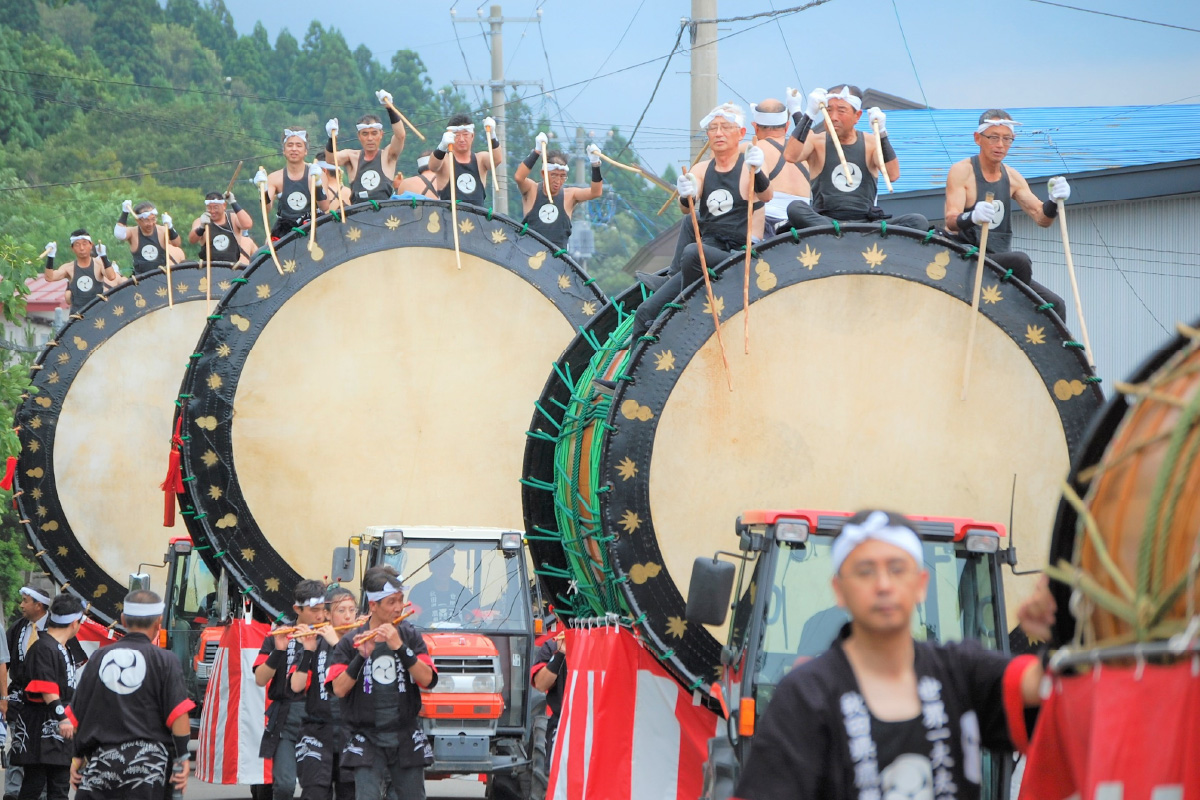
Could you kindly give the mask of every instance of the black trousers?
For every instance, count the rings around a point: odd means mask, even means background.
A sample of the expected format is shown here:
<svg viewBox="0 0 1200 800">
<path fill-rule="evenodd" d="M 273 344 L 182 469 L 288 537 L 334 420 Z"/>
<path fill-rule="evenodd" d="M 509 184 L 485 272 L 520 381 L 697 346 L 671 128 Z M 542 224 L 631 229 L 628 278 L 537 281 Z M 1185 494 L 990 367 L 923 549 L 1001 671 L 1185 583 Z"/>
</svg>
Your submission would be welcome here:
<svg viewBox="0 0 1200 800">
<path fill-rule="evenodd" d="M 24 776 L 18 800 L 39 800 L 44 790 L 46 800 L 67 800 L 70 792 L 70 765 L 35 764 L 25 764 L 24 769 Z"/>
<path fill-rule="evenodd" d="M 832 225 L 831 218 L 819 213 L 808 203 L 798 200 L 792 202 L 787 209 L 787 220 L 785 232 L 789 226 L 801 230 L 807 228 Z M 886 220 L 889 226 L 901 226 L 926 231 L 930 229 L 930 223 L 924 215 L 913 213 L 892 216 Z M 848 222 L 872 222 L 865 218 L 860 220 L 844 220 Z"/>
<path fill-rule="evenodd" d="M 1032 288 L 1046 301 L 1054 304 L 1054 310 L 1061 320 L 1065 320 L 1066 316 L 1065 300 L 1057 294 L 1032 278 L 1032 260 L 1026 253 L 1018 251 L 1010 251 L 1001 253 L 989 253 L 988 257 L 1007 270 L 1012 270 L 1013 277 Z"/>
<path fill-rule="evenodd" d="M 681 241 L 681 247 L 677 249 L 679 255 L 670 268 L 667 281 L 639 306 L 635 314 L 635 321 L 633 332 L 635 338 L 645 334 L 668 302 L 674 301 L 684 289 L 703 278 L 699 248 L 693 241 L 685 244 Z M 704 257 L 707 265 L 710 269 L 728 258 L 734 251 L 704 244 Z"/>
</svg>

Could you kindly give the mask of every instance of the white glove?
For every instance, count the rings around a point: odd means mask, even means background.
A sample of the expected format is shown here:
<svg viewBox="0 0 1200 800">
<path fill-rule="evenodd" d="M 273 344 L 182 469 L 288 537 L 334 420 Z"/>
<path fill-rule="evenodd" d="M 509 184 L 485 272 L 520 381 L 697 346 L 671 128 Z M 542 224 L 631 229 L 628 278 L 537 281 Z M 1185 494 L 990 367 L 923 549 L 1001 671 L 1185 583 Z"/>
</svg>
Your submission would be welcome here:
<svg viewBox="0 0 1200 800">
<path fill-rule="evenodd" d="M 163 225 L 169 230 L 173 229 L 173 222 L 171 216 L 167 213 L 163 213 L 160 218 Z"/>
<path fill-rule="evenodd" d="M 206 212 L 198 219 L 197 227 L 201 228 L 211 224 L 212 222 L 211 216 Z"/>
<path fill-rule="evenodd" d="M 125 200 L 122 204 L 121 209 L 123 213 L 129 214 L 133 214 L 133 206 L 130 200 Z"/>
<path fill-rule="evenodd" d="M 587 146 L 586 151 L 590 164 L 597 165 L 601 162 L 600 152 L 601 154 L 601 148 L 594 143 L 591 143 Z"/>
<path fill-rule="evenodd" d="M 322 169 L 316 162 L 310 164 L 308 168 L 308 174 L 311 180 L 313 178 L 320 179 L 322 173 Z"/>
<path fill-rule="evenodd" d="M 785 91 L 786 107 L 789 117 L 804 109 L 805 105 L 805 100 L 803 95 L 796 89 L 789 87 Z"/>
<path fill-rule="evenodd" d="M 52 258 L 56 257 L 57 253 L 57 242 L 51 242 L 46 245 L 45 250 L 48 257 Z"/>
<path fill-rule="evenodd" d="M 540 152 L 543 146 L 548 146 L 548 135 L 544 132 L 539 132 L 535 137 L 536 148 Z"/>
<path fill-rule="evenodd" d="M 761 148 L 755 145 L 751 145 L 746 150 L 744 156 L 745 165 L 757 169 L 762 167 L 764 160 L 764 154 Z"/>
<path fill-rule="evenodd" d="M 1057 176 L 1050 179 L 1048 183 L 1049 200 L 1056 202 L 1060 200 L 1065 201 L 1070 198 L 1071 190 L 1066 178 L 1061 176 Z"/>
<path fill-rule="evenodd" d="M 393 100 L 392 94 L 384 90 L 378 90 L 375 94 L 380 104 L 385 106 L 392 104 Z"/>
<path fill-rule="evenodd" d="M 439 145 L 439 149 L 448 152 L 455 143 L 456 135 L 454 132 L 448 130 L 444 132 Z"/>
<path fill-rule="evenodd" d="M 817 88 L 809 93 L 805 113 L 809 118 L 815 122 L 822 118 L 822 107 L 826 105 L 828 101 L 828 92 L 823 88 Z"/>
<path fill-rule="evenodd" d="M 264 168 L 260 168 L 254 176 L 251 181 L 260 191 L 264 192 L 267 190 L 268 180 L 268 176 Z"/>
<path fill-rule="evenodd" d="M 94 247 L 97 257 L 103 258 L 107 257 L 107 253 L 106 246 L 102 243 L 97 245 Z"/>
<path fill-rule="evenodd" d="M 339 130 L 339 120 L 335 117 L 327 121 L 325 128 L 327 135 L 332 138 L 338 134 Z"/>
<path fill-rule="evenodd" d="M 694 176 L 690 173 L 683 173 L 677 179 L 677 190 L 681 199 L 695 197 L 698 193 L 698 182 Z"/>
<path fill-rule="evenodd" d="M 871 107 L 868 111 L 869 124 L 873 127 L 877 122 L 879 127 L 879 135 L 886 133 L 886 116 L 882 110 L 878 107 Z"/>
<path fill-rule="evenodd" d="M 229 206 L 231 207 L 237 203 L 236 197 L 232 191 L 228 191 L 224 193 L 224 198 Z"/>
<path fill-rule="evenodd" d="M 970 217 L 973 223 L 977 225 L 989 224 L 993 222 L 999 213 L 999 203 L 984 200 L 976 203 Z"/>
<path fill-rule="evenodd" d="M 496 128 L 496 122 L 494 118 L 488 115 L 483 121 L 483 125 L 485 129 L 490 131 L 495 132 Z"/>
</svg>

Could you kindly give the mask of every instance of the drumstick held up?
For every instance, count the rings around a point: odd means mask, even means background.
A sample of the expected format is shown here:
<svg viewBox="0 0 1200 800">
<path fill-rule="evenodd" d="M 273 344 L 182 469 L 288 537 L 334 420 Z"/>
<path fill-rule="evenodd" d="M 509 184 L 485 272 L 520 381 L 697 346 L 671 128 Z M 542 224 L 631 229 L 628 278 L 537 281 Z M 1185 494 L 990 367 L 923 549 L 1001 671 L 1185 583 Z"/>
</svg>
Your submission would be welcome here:
<svg viewBox="0 0 1200 800">
<path fill-rule="evenodd" d="M 1058 211 L 1058 217 L 1065 258 L 1075 306 L 1080 325 L 1081 337 L 1083 341 L 1085 354 L 1090 367 L 1094 368 L 1095 364 L 1083 312 L 1082 304 L 1071 250 L 1065 213 L 1065 200 L 1056 200 Z"/>
<path fill-rule="evenodd" d="M 270 225 L 267 204 L 267 193 L 264 191 L 259 191 L 261 208 L 265 234 L 267 245 L 275 265 L 280 275 L 284 274 L 282 266 L 280 262 L 275 248 Z M 264 168 L 260 166 L 259 170 L 265 172 Z"/>
<path fill-rule="evenodd" d="M 990 223 L 984 223 L 981 227 L 979 250 L 975 275 L 971 316 L 964 367 L 960 400 L 966 401 L 970 376 L 975 336 L 978 322 L 982 280 Z M 991 203 L 994 198 L 993 192 L 988 192 L 985 197 L 986 202 Z"/>
<path fill-rule="evenodd" d="M 894 191 L 890 177 L 888 175 L 881 145 L 882 138 L 880 134 L 880 128 L 877 121 L 873 121 L 872 125 L 876 138 L 878 148 L 880 168 L 880 172 L 883 178 L 889 193 Z"/>
<path fill-rule="evenodd" d="M 751 267 L 752 243 L 752 233 L 755 195 L 754 186 L 756 169 L 749 166 L 749 180 L 747 226 L 745 244 L 745 257 L 743 291 L 744 330 L 744 353 L 749 356 L 749 323 L 750 313 L 749 290 Z M 756 146 L 758 137 L 752 137 L 751 146 Z"/>
<path fill-rule="evenodd" d="M 841 164 L 847 185 L 853 189 L 854 183 L 853 177 L 849 169 L 841 143 L 833 126 L 827 107 L 821 103 L 821 109 L 826 127 L 827 141 L 832 141 Z"/>
</svg>

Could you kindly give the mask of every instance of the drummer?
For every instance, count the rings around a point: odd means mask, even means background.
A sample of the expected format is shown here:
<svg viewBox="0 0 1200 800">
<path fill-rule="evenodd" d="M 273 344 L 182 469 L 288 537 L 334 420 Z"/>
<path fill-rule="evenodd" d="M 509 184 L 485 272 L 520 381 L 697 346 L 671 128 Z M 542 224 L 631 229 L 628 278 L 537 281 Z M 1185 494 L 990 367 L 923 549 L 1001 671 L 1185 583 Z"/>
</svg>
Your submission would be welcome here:
<svg viewBox="0 0 1200 800">
<path fill-rule="evenodd" d="M 1055 306 L 1056 313 L 1063 318 L 1065 305 L 1062 298 L 1032 278 L 1032 261 L 1026 253 L 1012 250 L 1012 231 L 1011 214 L 1013 200 L 1041 228 L 1052 226 L 1058 213 L 1057 201 L 1069 199 L 1071 188 L 1064 177 L 1053 177 L 1048 186 L 1049 199 L 1042 203 L 1030 189 L 1026 180 L 1017 170 L 1003 163 L 1015 138 L 1017 122 L 1003 109 L 990 109 L 981 114 L 974 137 L 980 153 L 955 163 L 949 171 L 946 184 L 945 219 L 947 229 L 961 241 L 978 247 L 982 225 L 988 224 L 987 252 L 990 258 Z M 985 198 L 990 191 L 995 196 L 990 204 Z"/>
<path fill-rule="evenodd" d="M 852 617 L 828 651 L 794 669 L 781 680 L 763 717 L 734 796 L 743 800 L 807 799 L 850 800 L 898 796 L 974 799 L 980 797 L 983 774 L 981 748 L 1023 749 L 1028 741 L 1024 708 L 1039 706 L 1043 669 L 1037 658 L 984 651 L 975 641 L 941 644 L 913 641 L 913 611 L 925 598 L 930 575 L 924 566 L 924 552 L 912 521 L 899 514 L 869 509 L 850 517 L 831 548 L 832 585 L 839 603 Z M 1048 641 L 1056 609 L 1044 580 L 1038 590 L 1018 611 L 1019 623 L 1030 637 Z"/>
<path fill-rule="evenodd" d="M 268 174 L 262 167 L 251 180 L 264 195 L 268 205 L 277 198 L 276 221 L 269 233 L 275 240 L 308 223 L 312 212 L 312 195 L 309 187 L 315 179 L 317 208 L 322 212 L 328 211 L 329 201 L 324 173 L 317 164 L 307 164 L 307 131 L 300 129 L 295 130 L 284 128 L 282 148 L 286 163 L 284 168 Z"/>
<path fill-rule="evenodd" d="M 399 158 L 405 146 L 406 131 L 401 118 L 392 105 L 392 94 L 379 89 L 376 93 L 377 99 L 387 112 L 392 132 L 392 137 L 386 148 L 380 148 L 383 138 L 383 125 L 378 115 L 368 114 L 361 117 L 356 124 L 357 138 L 363 149 L 337 149 L 336 164 L 347 168 L 350 182 L 350 202 L 381 201 L 390 198 Z M 333 138 L 340 132 L 337 117 L 326 122 L 326 131 L 329 138 L 325 146 L 324 160 L 329 163 L 334 163 Z"/>
<path fill-rule="evenodd" d="M 770 181 L 773 194 L 772 199 L 765 206 L 766 231 L 768 235 L 787 219 L 787 208 L 793 202 L 811 203 L 812 190 L 804 163 L 794 164 L 784 157 L 786 146 L 789 115 L 783 103 L 777 99 L 767 98 L 757 104 L 751 104 L 754 135 L 764 154 L 763 169 Z"/>
<path fill-rule="evenodd" d="M 200 259 L 207 260 L 210 256 L 205 252 L 206 226 L 212 251 L 211 260 L 240 265 L 247 264 L 254 245 L 247 235 L 253 224 L 250 214 L 240 206 L 232 192 L 221 193 L 209 192 L 205 199 L 205 212 L 195 220 L 189 230 L 188 241 L 192 244 L 200 244 Z"/>
<path fill-rule="evenodd" d="M 457 114 L 449 120 L 448 127 L 436 149 L 432 152 L 429 163 L 441 199 L 452 200 L 450 187 L 451 163 L 446 157 L 448 153 L 453 153 L 453 173 L 455 181 L 456 200 L 486 208 L 487 195 L 486 191 L 487 175 L 504 157 L 499 141 L 495 138 L 496 124 L 492 117 L 486 117 L 483 121 L 484 129 L 492 133 L 487 152 L 473 152 L 475 137 L 475 126 L 467 114 Z"/>
<path fill-rule="evenodd" d="M 59 268 L 54 268 L 54 262 L 57 251 L 57 242 L 47 243 L 44 279 L 48 282 L 68 280 L 66 296 L 72 314 L 77 314 L 95 297 L 102 293 L 105 285 L 110 285 L 118 280 L 119 274 L 108 261 L 104 244 L 94 245 L 90 234 L 84 229 L 78 229 L 71 234 L 70 240 L 75 259 Z"/>
<path fill-rule="evenodd" d="M 432 150 L 425 150 L 417 160 L 417 175 L 403 179 L 399 172 L 396 176 L 401 179 L 396 181 L 393 199 L 438 199 L 438 192 L 434 180 L 434 174 L 429 165 Z"/>
<path fill-rule="evenodd" d="M 565 187 L 568 174 L 567 160 L 559 151 L 548 152 L 545 181 L 539 170 L 535 180 L 531 175 L 548 140 L 547 133 L 541 132 L 535 138 L 536 146 L 516 170 L 513 178 L 521 193 L 524 216 L 523 222 L 559 248 L 565 248 L 572 232 L 571 218 L 576 205 L 601 196 L 603 188 L 600 166 L 600 148 L 593 143 L 588 145 L 587 154 L 591 167 L 591 182 L 589 188 Z M 548 181 L 552 199 L 547 198 L 545 185 Z"/>
<path fill-rule="evenodd" d="M 141 202 L 135 208 L 128 199 L 122 203 L 122 212 L 114 228 L 114 235 L 117 240 L 127 242 L 132 256 L 134 275 L 142 275 L 166 266 L 169 258 L 173 264 L 183 260 L 182 241 L 178 233 L 174 230 L 171 215 L 164 213 L 161 217 L 162 226 L 158 225 L 159 217 L 157 210 L 151 202 Z M 133 227 L 128 226 L 129 214 L 135 215 L 136 223 Z"/>
<path fill-rule="evenodd" d="M 725 103 L 713 109 L 700 123 L 700 128 L 707 133 L 712 157 L 696 164 L 692 172 L 681 175 L 677 182 L 682 210 L 686 217 L 694 202 L 707 265 L 712 268 L 746 245 L 748 232 L 755 239 L 761 239 L 764 229 L 762 205 L 769 202 L 773 195 L 769 177 L 762 168 L 764 161 L 763 149 L 751 144 L 743 154 L 738 147 L 745 133 L 743 108 L 731 103 Z M 699 249 L 685 223 L 676 257 L 669 268 L 667 281 L 637 308 L 633 336 L 638 337 L 646 332 L 666 304 L 676 298 L 683 289 L 702 278 Z M 754 214 L 748 224 L 749 196 L 752 189 L 756 201 Z M 750 167 L 756 168 L 752 178 Z"/>
</svg>

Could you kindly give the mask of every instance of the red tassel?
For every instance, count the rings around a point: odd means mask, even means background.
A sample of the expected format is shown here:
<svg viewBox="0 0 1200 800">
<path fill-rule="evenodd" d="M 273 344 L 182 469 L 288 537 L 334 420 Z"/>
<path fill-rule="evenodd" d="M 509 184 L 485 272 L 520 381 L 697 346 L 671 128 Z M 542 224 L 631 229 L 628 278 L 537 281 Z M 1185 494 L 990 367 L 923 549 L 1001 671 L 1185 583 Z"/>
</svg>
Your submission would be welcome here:
<svg viewBox="0 0 1200 800">
<path fill-rule="evenodd" d="M 181 448 L 183 443 L 181 434 L 182 414 L 176 418 L 175 430 L 173 436 L 166 477 L 160 487 L 164 492 L 164 527 L 175 527 L 176 495 L 181 494 L 184 489 L 181 466 Z"/>
<path fill-rule="evenodd" d="M 3 478 L 0 482 L 0 489 L 7 490 L 11 490 L 18 459 L 14 455 L 7 458 L 5 473 Z"/>
</svg>

